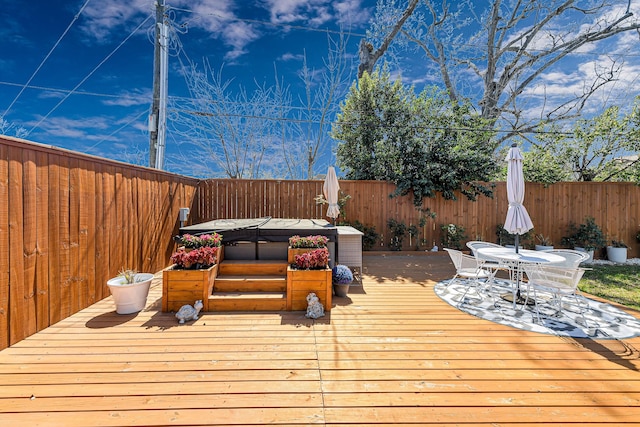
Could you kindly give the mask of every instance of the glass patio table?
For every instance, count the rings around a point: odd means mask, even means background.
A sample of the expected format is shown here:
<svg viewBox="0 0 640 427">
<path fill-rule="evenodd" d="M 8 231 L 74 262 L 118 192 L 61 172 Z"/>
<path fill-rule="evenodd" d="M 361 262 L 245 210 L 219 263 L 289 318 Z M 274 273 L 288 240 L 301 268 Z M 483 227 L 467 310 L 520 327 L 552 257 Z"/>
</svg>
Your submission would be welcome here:
<svg viewBox="0 0 640 427">
<path fill-rule="evenodd" d="M 516 252 L 515 248 L 499 247 L 486 247 L 477 249 L 477 253 L 483 258 L 497 261 L 508 266 L 512 274 L 512 278 L 515 274 L 514 293 L 501 296 L 505 299 L 513 302 L 514 310 L 517 303 L 521 302 L 520 283 L 522 276 L 521 264 L 551 264 L 564 262 L 566 260 L 561 256 L 556 254 L 539 251 L 521 249 Z"/>
</svg>

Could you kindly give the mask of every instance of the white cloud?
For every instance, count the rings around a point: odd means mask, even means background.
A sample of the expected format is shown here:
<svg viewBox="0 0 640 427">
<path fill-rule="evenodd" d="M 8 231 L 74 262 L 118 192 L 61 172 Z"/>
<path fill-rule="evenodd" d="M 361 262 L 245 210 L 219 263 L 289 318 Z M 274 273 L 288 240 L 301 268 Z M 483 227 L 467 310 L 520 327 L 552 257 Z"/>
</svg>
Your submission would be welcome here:
<svg viewBox="0 0 640 427">
<path fill-rule="evenodd" d="M 112 124 L 108 117 L 90 117 L 79 119 L 74 119 L 63 117 L 50 117 L 39 125 L 38 130 L 46 133 L 52 136 L 74 139 L 95 140 L 103 139 L 103 135 L 97 135 L 95 131 L 106 131 Z M 27 127 L 31 127 L 37 124 L 40 118 L 32 123 L 27 123 Z"/>
<path fill-rule="evenodd" d="M 118 0 L 102 0 L 98 2 L 90 2 L 84 10 L 80 19 L 80 26 L 83 31 L 89 38 L 97 41 L 103 43 L 110 41 L 112 35 L 118 33 L 118 30 L 125 28 L 132 30 L 139 24 L 141 19 L 154 13 L 154 2 L 147 0 L 129 0 L 125 2 Z M 139 22 L 134 22 L 137 18 Z"/>
<path fill-rule="evenodd" d="M 107 106 L 116 106 L 127 107 L 139 105 L 148 105 L 153 96 L 151 90 L 136 89 L 128 92 L 123 92 L 112 98 L 107 98 L 101 102 Z"/>
<path fill-rule="evenodd" d="M 359 25 L 367 22 L 370 16 L 371 11 L 362 7 L 362 0 L 341 0 L 337 1 L 331 0 L 266 0 L 265 3 L 270 15 L 271 22 L 279 24 L 290 24 L 299 23 L 308 25 L 313 27 L 317 27 L 329 23 L 334 23 L 346 26 Z"/>
<path fill-rule="evenodd" d="M 336 16 L 337 20 L 341 25 L 348 26 L 352 25 L 353 26 L 359 25 L 367 23 L 371 16 L 372 11 L 367 8 L 363 8 L 362 4 L 362 0 L 344 0 L 332 2 L 332 6 L 336 12 Z"/>
<path fill-rule="evenodd" d="M 279 60 L 284 61 L 301 61 L 305 58 L 303 54 L 296 54 L 288 52 L 279 57 Z"/>
</svg>

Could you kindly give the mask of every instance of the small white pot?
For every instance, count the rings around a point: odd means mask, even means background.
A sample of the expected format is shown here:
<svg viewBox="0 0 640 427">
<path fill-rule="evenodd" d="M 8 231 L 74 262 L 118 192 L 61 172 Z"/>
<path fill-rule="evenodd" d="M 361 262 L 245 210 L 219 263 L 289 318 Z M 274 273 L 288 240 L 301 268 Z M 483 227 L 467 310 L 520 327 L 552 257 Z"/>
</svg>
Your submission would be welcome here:
<svg viewBox="0 0 640 427">
<path fill-rule="evenodd" d="M 624 248 L 609 246 L 607 246 L 607 257 L 610 261 L 618 263 L 626 263 L 627 257 L 627 252 L 628 248 Z"/>
<path fill-rule="evenodd" d="M 554 248 L 554 246 L 550 245 L 537 245 L 536 243 L 535 248 L 535 250 L 538 251 L 544 251 L 553 250 Z"/>
<path fill-rule="evenodd" d="M 124 278 L 120 276 L 110 279 L 107 284 L 112 295 L 116 306 L 116 312 L 119 314 L 131 314 L 141 311 L 145 306 L 151 282 L 153 278 L 153 274 L 149 273 L 137 273 L 135 276 L 135 283 L 127 284 Z"/>
</svg>

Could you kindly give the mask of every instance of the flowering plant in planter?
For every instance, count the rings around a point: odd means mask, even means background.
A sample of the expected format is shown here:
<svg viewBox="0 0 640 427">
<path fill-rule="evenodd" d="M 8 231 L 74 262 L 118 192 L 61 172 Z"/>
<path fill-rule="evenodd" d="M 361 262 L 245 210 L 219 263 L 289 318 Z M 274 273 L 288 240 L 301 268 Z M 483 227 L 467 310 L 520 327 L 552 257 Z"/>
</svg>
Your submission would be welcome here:
<svg viewBox="0 0 640 427">
<path fill-rule="evenodd" d="M 328 248 L 320 248 L 300 255 L 296 255 L 294 264 L 292 267 L 299 269 L 324 269 L 328 265 L 329 253 Z"/>
<path fill-rule="evenodd" d="M 194 249 L 205 247 L 217 247 L 221 246 L 222 242 L 222 236 L 219 234 L 214 232 L 213 234 L 205 234 L 197 236 L 189 234 L 185 234 L 177 238 L 179 244 L 183 245 L 185 248 Z"/>
<path fill-rule="evenodd" d="M 333 284 L 340 284 L 338 285 L 346 284 L 350 284 L 353 280 L 353 275 L 349 267 L 345 265 L 336 265 L 332 270 L 332 278 Z"/>
<path fill-rule="evenodd" d="M 327 246 L 328 238 L 324 236 L 318 235 L 314 235 L 303 237 L 295 235 L 289 238 L 289 245 L 292 248 L 324 248 Z"/>
<path fill-rule="evenodd" d="M 183 249 L 180 249 L 171 256 L 171 262 L 176 264 L 176 269 L 206 269 L 216 264 L 219 247 L 215 246 L 203 246 L 192 250 L 188 252 Z"/>
</svg>

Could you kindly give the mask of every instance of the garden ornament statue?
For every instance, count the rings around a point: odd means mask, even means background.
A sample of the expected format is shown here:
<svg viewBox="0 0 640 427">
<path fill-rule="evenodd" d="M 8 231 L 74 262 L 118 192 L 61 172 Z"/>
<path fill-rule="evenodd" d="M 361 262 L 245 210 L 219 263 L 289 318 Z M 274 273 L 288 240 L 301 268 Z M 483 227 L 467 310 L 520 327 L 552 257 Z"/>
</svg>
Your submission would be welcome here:
<svg viewBox="0 0 640 427">
<path fill-rule="evenodd" d="M 316 294 L 312 292 L 308 294 L 306 298 L 308 305 L 306 315 L 307 319 L 308 318 L 316 319 L 324 316 L 324 308 L 322 304 Z"/>
<path fill-rule="evenodd" d="M 193 320 L 198 320 L 198 315 L 202 308 L 203 308 L 203 304 L 202 300 L 196 300 L 194 306 L 188 305 L 183 305 L 175 315 L 176 318 L 179 319 L 179 323 L 183 325 L 186 321 Z"/>
</svg>

